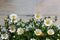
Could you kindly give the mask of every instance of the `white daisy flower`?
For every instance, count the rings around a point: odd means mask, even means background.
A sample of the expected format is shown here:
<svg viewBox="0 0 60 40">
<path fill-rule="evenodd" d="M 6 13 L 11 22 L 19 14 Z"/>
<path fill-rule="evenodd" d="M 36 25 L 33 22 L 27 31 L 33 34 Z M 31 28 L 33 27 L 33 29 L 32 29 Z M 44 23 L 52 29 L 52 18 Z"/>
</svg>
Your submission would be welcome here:
<svg viewBox="0 0 60 40">
<path fill-rule="evenodd" d="M 42 18 L 40 13 L 36 13 L 35 16 L 36 19 L 41 19 Z"/>
<path fill-rule="evenodd" d="M 21 35 L 25 32 L 24 31 L 22 28 L 18 28 L 17 30 L 17 34 L 20 35 Z"/>
<path fill-rule="evenodd" d="M 52 24 L 52 20 L 50 19 L 46 19 L 45 18 L 44 23 L 46 26 L 51 26 Z"/>
<path fill-rule="evenodd" d="M 40 29 L 36 29 L 34 32 L 36 36 L 37 35 L 38 36 L 42 34 L 42 31 Z"/>
<path fill-rule="evenodd" d="M 8 39 L 8 34 L 2 34 L 1 37 L 3 39 Z"/>
<path fill-rule="evenodd" d="M 14 21 L 17 20 L 18 16 L 15 14 L 11 14 L 10 17 L 10 19 Z"/>
<path fill-rule="evenodd" d="M 55 33 L 53 29 L 50 29 L 46 32 L 50 35 L 53 35 Z"/>
<path fill-rule="evenodd" d="M 16 30 L 15 26 L 11 26 L 10 28 L 9 26 L 9 31 L 12 33 L 16 31 Z"/>
<path fill-rule="evenodd" d="M 33 38 L 31 39 L 29 40 L 37 40 Z"/>
</svg>

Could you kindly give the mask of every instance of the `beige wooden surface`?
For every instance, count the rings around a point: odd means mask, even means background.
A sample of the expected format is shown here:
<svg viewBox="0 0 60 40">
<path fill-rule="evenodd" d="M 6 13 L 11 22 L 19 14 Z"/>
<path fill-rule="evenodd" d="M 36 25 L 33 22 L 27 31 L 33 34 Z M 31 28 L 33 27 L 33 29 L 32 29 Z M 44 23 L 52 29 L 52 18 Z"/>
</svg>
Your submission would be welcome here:
<svg viewBox="0 0 60 40">
<path fill-rule="evenodd" d="M 27 14 L 31 15 L 36 13 L 39 12 L 44 15 L 56 16 L 54 15 L 60 16 L 60 0 L 0 0 L 0 15 L 7 15 L 13 13 L 15 13 L 19 15 L 27 15 Z"/>
<path fill-rule="evenodd" d="M 55 16 L 55 15 L 59 17 L 60 15 L 60 0 L 0 0 L 0 16 L 1 22 L 3 18 L 6 18 L 3 16 L 6 16 L 10 14 L 15 13 L 19 15 L 19 16 L 22 15 L 32 15 L 38 12 L 39 12 L 44 16 L 49 16 L 47 15 L 51 16 Z M 22 16 L 21 18 L 24 20 L 25 20 L 25 17 Z M 30 17 L 27 17 L 28 20 Z M 1 20 L 1 18 L 2 18 L 2 19 Z"/>
<path fill-rule="evenodd" d="M 59 20 L 60 22 L 60 0 L 0 0 L 0 23 L 4 24 L 3 23 L 3 20 L 6 16 L 10 14 L 15 13 L 18 15 L 21 16 L 19 17 L 25 21 L 31 18 L 32 17 L 28 17 L 22 16 L 19 15 L 33 15 L 38 12 L 39 12 L 44 16 L 58 16 L 58 19 L 57 24 L 60 24 Z"/>
</svg>

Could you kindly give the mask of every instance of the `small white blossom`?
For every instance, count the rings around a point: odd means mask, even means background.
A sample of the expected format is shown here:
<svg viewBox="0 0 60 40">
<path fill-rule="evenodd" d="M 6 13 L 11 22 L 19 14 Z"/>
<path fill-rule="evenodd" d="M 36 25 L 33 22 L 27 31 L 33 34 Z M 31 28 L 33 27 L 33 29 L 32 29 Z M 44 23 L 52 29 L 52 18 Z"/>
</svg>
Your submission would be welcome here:
<svg viewBox="0 0 60 40">
<path fill-rule="evenodd" d="M 16 31 L 16 30 L 15 26 L 10 26 L 9 29 L 10 32 L 12 33 Z"/>
<path fill-rule="evenodd" d="M 35 18 L 37 19 L 41 19 L 42 17 L 40 13 L 39 12 L 35 14 Z"/>
<path fill-rule="evenodd" d="M 53 35 L 55 33 L 53 29 L 50 29 L 46 32 L 50 35 Z"/>
<path fill-rule="evenodd" d="M 8 34 L 2 34 L 1 37 L 3 39 L 8 39 Z"/>
<path fill-rule="evenodd" d="M 38 36 L 42 34 L 42 31 L 40 29 L 36 29 L 34 32 L 36 36 L 37 35 Z"/>
<path fill-rule="evenodd" d="M 17 34 L 20 35 L 21 35 L 25 32 L 24 31 L 22 28 L 18 28 L 17 30 Z"/>
<path fill-rule="evenodd" d="M 45 18 L 44 23 L 46 26 L 51 26 L 52 24 L 52 20 L 50 19 L 46 19 Z"/>
</svg>

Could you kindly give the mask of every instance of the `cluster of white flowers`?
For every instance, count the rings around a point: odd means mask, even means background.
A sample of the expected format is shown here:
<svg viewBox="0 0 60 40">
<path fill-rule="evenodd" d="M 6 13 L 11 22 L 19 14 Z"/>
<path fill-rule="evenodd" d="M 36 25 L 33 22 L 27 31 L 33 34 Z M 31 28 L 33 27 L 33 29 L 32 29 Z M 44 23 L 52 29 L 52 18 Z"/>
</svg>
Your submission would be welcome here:
<svg viewBox="0 0 60 40">
<path fill-rule="evenodd" d="M 33 32 L 38 36 L 42 34 L 42 30 L 38 29 L 37 29 Z M 49 29 L 48 31 L 47 29 L 47 33 L 50 35 L 53 35 L 55 33 L 53 29 Z"/>
<path fill-rule="evenodd" d="M 47 18 L 48 19 L 44 19 L 44 25 L 47 26 L 51 26 L 53 22 L 51 19 Z M 17 22 L 18 20 L 17 21 L 18 16 L 16 14 L 12 14 L 11 13 L 10 18 L 11 23 L 12 21 Z M 37 36 L 39 36 L 43 33 L 41 29 L 35 29 L 34 34 Z M 9 27 L 9 31 L 12 33 L 16 32 L 16 27 L 14 25 Z M 24 29 L 22 28 L 18 28 L 17 30 L 17 34 L 20 35 L 24 34 Z M 54 35 L 55 33 L 53 29 L 48 29 L 47 32 L 48 35 Z M 42 18 L 40 14 L 38 12 L 37 15 L 36 13 L 34 17 L 39 20 Z M 3 39 L 8 39 L 8 34 L 2 34 L 1 37 Z M 32 28 L 31 24 L 29 28 L 28 26 L 27 29 L 30 28 Z M 37 40 L 33 38 L 32 38 L 29 40 Z M 46 38 L 46 40 L 51 40 L 47 38 Z M 59 40 L 58 38 L 57 40 Z M 59 26 L 59 28 L 60 28 L 60 27 Z"/>
<path fill-rule="evenodd" d="M 51 26 L 53 22 L 51 19 L 47 18 L 45 19 L 44 20 L 44 24 L 47 26 Z M 40 20 L 42 17 L 40 13 L 36 13 L 38 14 L 35 14 L 35 19 L 36 19 Z"/>
<path fill-rule="evenodd" d="M 51 19 L 48 18 L 44 20 L 44 25 L 49 26 L 51 26 L 53 22 Z M 39 29 L 37 29 L 33 32 L 37 35 L 41 35 L 42 33 L 43 32 Z M 46 32 L 50 35 L 53 35 L 54 34 L 54 30 L 52 29 L 50 29 Z M 41 19 L 41 15 L 38 13 L 36 14 L 35 15 L 36 20 L 37 19 Z"/>
</svg>

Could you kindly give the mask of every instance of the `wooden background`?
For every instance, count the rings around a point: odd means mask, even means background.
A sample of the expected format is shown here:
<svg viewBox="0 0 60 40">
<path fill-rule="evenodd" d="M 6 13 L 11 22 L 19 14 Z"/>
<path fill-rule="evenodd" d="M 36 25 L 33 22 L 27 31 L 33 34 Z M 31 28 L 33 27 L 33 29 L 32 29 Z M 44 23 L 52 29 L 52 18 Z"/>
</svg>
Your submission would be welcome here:
<svg viewBox="0 0 60 40">
<path fill-rule="evenodd" d="M 38 12 L 39 12 L 44 16 L 50 16 L 55 17 L 53 16 L 58 16 L 58 21 L 57 19 L 56 25 L 60 24 L 60 0 L 0 0 L 0 22 L 3 26 L 4 22 L 3 19 L 8 15 L 14 13 L 16 13 L 19 17 L 20 18 L 24 20 L 25 21 L 26 21 L 32 17 L 27 16 L 29 17 L 25 16 L 20 16 L 23 15 L 33 15 Z M 52 17 L 52 19 L 53 19 L 53 18 Z M 1 40 L 1 39 L 0 38 L 0 40 Z"/>
<path fill-rule="evenodd" d="M 0 0 L 0 15 L 7 15 L 13 13 L 15 13 L 19 15 L 27 15 L 27 14 L 31 15 L 36 13 L 37 12 L 41 12 L 45 17 L 45 15 L 56 16 L 54 15 L 60 16 L 60 0 Z"/>
<path fill-rule="evenodd" d="M 33 15 L 38 12 L 39 12 L 44 16 L 58 16 L 58 25 L 60 22 L 59 23 L 60 13 L 60 0 L 0 0 L 0 22 L 3 23 L 3 19 L 8 15 L 14 13 L 15 13 L 21 17 L 19 18 L 22 18 L 24 20 L 29 19 L 31 17 L 20 16 L 23 15 Z M 27 19 L 25 19 L 25 18 L 26 18 Z"/>
</svg>

